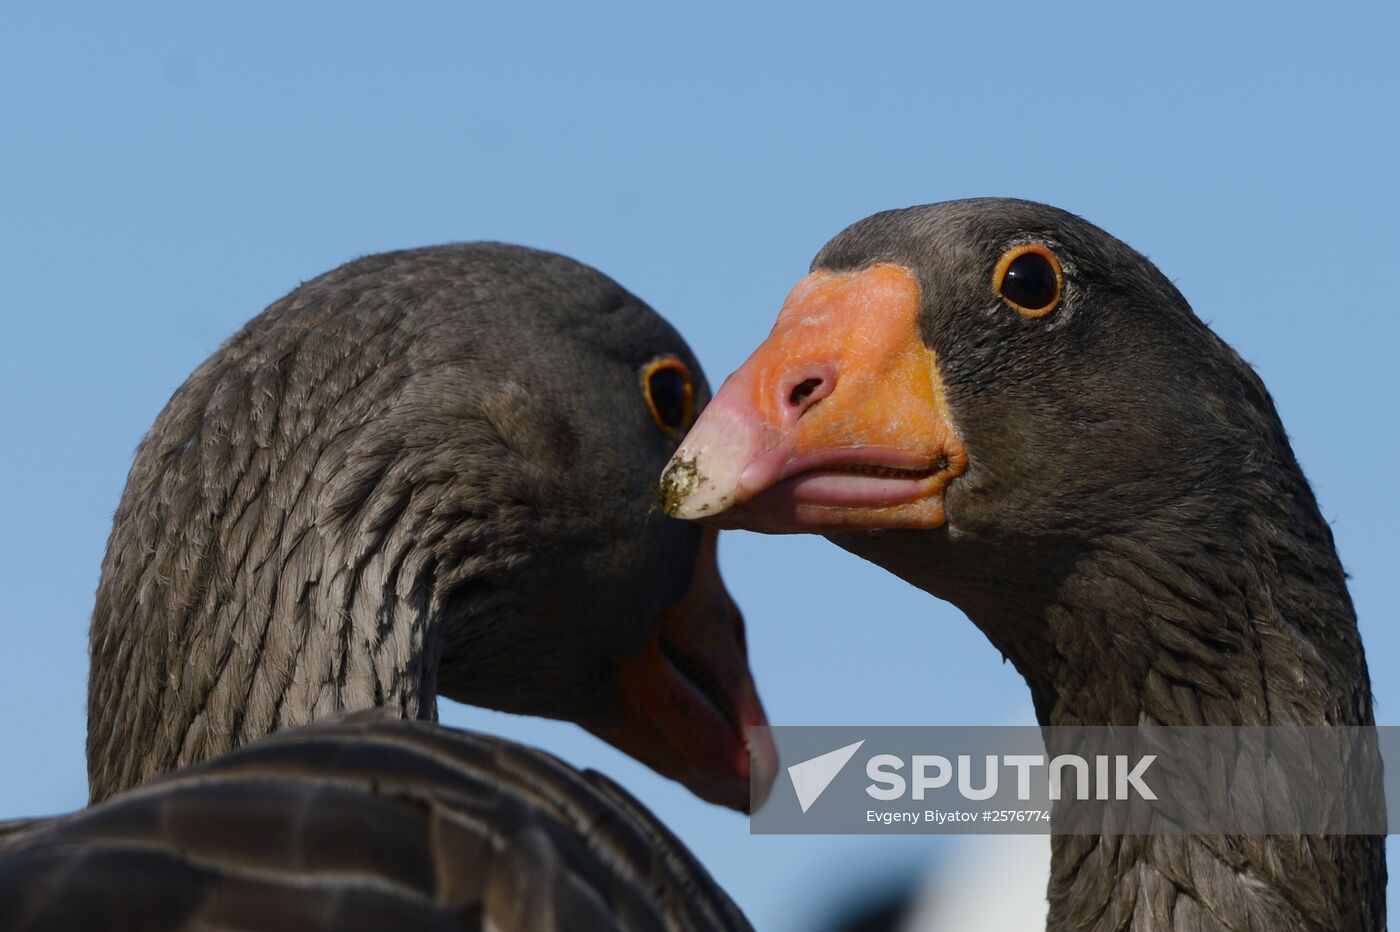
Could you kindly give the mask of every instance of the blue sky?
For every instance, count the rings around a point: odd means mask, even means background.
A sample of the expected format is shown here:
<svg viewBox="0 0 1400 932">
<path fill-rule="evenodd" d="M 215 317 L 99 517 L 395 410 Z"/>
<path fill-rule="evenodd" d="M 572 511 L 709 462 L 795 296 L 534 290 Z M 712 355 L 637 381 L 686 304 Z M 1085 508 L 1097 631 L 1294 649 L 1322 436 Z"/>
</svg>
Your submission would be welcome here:
<svg viewBox="0 0 1400 932">
<path fill-rule="evenodd" d="M 1274 3 L 1264 12 L 1191 2 L 1157 10 L 1007 2 L 990 5 L 721 4 L 678 11 L 655 4 L 36 4 L 0 12 L 0 593 L 0 731 L 5 741 L 2 817 L 64 810 L 82 804 L 86 626 L 106 534 L 136 443 L 175 386 L 239 324 L 300 282 L 361 253 L 454 240 L 501 239 L 557 250 L 603 268 L 685 332 L 716 384 L 763 338 L 786 292 L 824 241 L 852 221 L 880 209 L 973 195 L 1014 195 L 1048 201 L 1084 215 L 1153 257 L 1210 323 L 1262 371 L 1335 531 L 1361 617 L 1382 722 L 1400 723 L 1400 580 L 1393 551 L 1400 445 L 1395 416 L 1400 187 L 1396 182 L 1400 7 Z M 726 578 L 749 619 L 754 669 L 775 724 L 1029 722 L 1025 687 L 960 613 L 817 539 L 730 534 L 721 546 Z M 621 779 L 681 834 L 764 930 L 809 929 L 843 897 L 960 852 L 958 839 L 749 837 L 744 820 L 697 802 L 573 728 L 446 706 L 444 720 L 526 739 Z"/>
</svg>

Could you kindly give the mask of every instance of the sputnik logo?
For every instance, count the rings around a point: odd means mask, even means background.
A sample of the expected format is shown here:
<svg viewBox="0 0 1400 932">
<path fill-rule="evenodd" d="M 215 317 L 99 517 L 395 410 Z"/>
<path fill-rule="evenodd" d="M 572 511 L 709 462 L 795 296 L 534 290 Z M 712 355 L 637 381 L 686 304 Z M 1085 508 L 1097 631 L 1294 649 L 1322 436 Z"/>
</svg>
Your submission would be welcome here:
<svg viewBox="0 0 1400 932">
<path fill-rule="evenodd" d="M 802 812 L 806 813 L 864 743 L 865 739 L 792 765 L 787 768 Z"/>
</svg>

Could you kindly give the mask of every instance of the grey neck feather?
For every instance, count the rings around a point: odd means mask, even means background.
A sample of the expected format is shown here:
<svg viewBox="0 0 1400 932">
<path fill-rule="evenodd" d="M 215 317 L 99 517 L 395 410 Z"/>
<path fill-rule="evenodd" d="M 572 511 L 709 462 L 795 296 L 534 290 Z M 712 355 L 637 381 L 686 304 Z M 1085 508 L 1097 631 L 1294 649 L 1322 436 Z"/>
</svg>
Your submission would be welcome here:
<svg viewBox="0 0 1400 932">
<path fill-rule="evenodd" d="M 1037 689 L 1036 703 L 1044 724 L 1370 724 L 1372 719 L 1369 683 L 1352 610 L 1332 547 L 1312 548 L 1265 522 L 1249 521 L 1241 538 L 1179 549 L 1115 540 L 1081 560 L 1042 615 L 1056 689 Z M 1365 836 L 1303 837 L 1216 836 L 1100 837 L 1054 836 L 1050 929 L 1222 929 L 1226 930 L 1383 929 L 1385 873 L 1383 839 Z"/>
<path fill-rule="evenodd" d="M 354 494 L 338 501 L 339 522 L 310 520 L 315 508 L 280 507 L 267 500 L 224 510 L 205 523 L 126 507 L 119 511 L 94 615 L 89 741 L 91 795 L 94 803 L 150 777 L 216 756 L 273 731 L 317 720 L 337 710 L 387 706 L 408 718 L 435 719 L 439 668 L 449 613 L 464 631 L 463 618 L 486 622 L 510 603 L 499 583 L 529 560 L 513 543 L 524 530 L 502 509 L 449 521 L 430 507 L 440 503 L 429 484 L 393 491 L 394 476 L 402 464 L 356 490 L 375 493 L 356 506 Z M 445 555 L 460 552 L 461 536 L 487 537 L 498 544 L 455 562 Z M 130 535 L 148 541 L 153 560 L 128 566 Z M 188 564 L 166 567 L 165 553 L 190 555 Z M 329 487 L 300 494 L 336 496 L 334 479 Z M 441 533 L 450 522 L 453 540 Z"/>
<path fill-rule="evenodd" d="M 1212 725 L 1241 724 L 1372 724 L 1369 678 L 1343 571 L 1309 490 L 1296 487 L 1261 491 L 1235 510 L 1212 501 L 1187 533 L 1144 523 L 1134 533 L 1020 548 L 1025 542 L 986 546 L 950 535 L 932 553 L 909 534 L 841 535 L 835 542 L 960 606 L 1026 677 L 1042 725 L 1113 724 Z M 1105 837 L 1055 836 L 1050 894 L 1050 929 L 1313 930 L 1384 928 L 1384 840 L 1371 836 L 1237 836 Z"/>
</svg>

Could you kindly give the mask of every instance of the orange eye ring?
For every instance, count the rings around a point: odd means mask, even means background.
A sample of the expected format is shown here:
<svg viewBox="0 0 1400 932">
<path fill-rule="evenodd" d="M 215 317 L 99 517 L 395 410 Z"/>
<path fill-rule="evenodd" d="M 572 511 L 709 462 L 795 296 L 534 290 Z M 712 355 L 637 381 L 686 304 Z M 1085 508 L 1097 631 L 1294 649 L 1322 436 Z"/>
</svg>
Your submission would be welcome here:
<svg viewBox="0 0 1400 932">
<path fill-rule="evenodd" d="M 1039 243 L 1028 243 L 1012 247 L 1005 252 L 997 263 L 993 273 L 993 286 L 997 294 L 1025 318 L 1035 319 L 1046 316 L 1058 307 L 1063 293 L 1063 272 L 1057 257 L 1050 249 Z"/>
<path fill-rule="evenodd" d="M 668 437 L 679 439 L 691 425 L 694 417 L 694 386 L 688 369 L 682 361 L 674 357 L 660 357 L 646 364 L 641 373 L 642 386 L 653 421 Z"/>
</svg>

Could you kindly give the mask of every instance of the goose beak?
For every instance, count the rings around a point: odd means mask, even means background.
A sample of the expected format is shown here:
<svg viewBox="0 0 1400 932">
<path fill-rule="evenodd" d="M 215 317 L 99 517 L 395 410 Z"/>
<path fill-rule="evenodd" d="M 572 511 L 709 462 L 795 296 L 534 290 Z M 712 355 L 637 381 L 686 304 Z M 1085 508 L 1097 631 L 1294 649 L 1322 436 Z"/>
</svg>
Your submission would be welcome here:
<svg viewBox="0 0 1400 932">
<path fill-rule="evenodd" d="M 716 558 L 717 531 L 706 527 L 690 587 L 679 601 L 662 610 L 643 649 L 619 667 L 621 718 L 616 728 L 595 730 L 595 734 L 664 775 L 676 779 L 705 800 L 745 812 L 757 807 L 767 796 L 777 772 L 777 756 L 747 660 L 743 618 L 722 582 Z"/>
<path fill-rule="evenodd" d="M 943 490 L 967 465 L 967 454 L 951 422 L 934 353 L 924 343 L 920 329 L 921 292 L 913 273 L 901 266 L 882 263 L 854 273 L 816 271 L 797 284 L 786 301 L 770 336 L 723 386 L 699 417 L 662 475 L 661 488 L 667 514 L 719 526 L 777 533 L 895 528 L 936 528 L 945 522 Z"/>
</svg>

